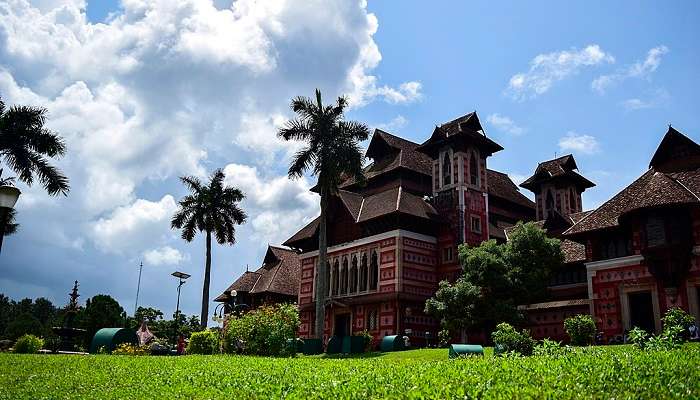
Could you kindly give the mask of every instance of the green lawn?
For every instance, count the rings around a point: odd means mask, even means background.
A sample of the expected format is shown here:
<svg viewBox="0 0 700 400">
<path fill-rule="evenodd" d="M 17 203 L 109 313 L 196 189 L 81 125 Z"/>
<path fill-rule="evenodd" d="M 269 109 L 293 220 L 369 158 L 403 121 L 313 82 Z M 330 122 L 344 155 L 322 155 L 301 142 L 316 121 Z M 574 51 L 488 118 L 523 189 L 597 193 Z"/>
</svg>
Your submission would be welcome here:
<svg viewBox="0 0 700 400">
<path fill-rule="evenodd" d="M 234 356 L 200 356 L 166 357 L 27 355 L 0 354 L 0 399 L 47 399 L 51 398 L 80 399 L 198 399 L 229 398 L 252 399 L 282 398 L 305 399 L 356 399 L 379 398 L 413 399 L 432 398 L 614 398 L 619 399 L 700 398 L 700 345 L 687 345 L 682 349 L 666 352 L 642 352 L 630 347 L 607 347 L 583 349 L 561 357 L 495 358 L 490 355 L 448 361 L 446 348 L 383 354 L 376 353 L 354 358 L 298 357 L 293 359 Z"/>
</svg>

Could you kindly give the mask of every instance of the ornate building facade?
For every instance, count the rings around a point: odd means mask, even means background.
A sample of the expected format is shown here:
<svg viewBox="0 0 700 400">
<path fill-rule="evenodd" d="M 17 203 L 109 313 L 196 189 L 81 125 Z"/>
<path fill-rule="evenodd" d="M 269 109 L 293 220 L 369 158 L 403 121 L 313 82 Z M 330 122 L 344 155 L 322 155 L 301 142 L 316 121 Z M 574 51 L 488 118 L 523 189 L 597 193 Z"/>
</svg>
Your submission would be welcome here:
<svg viewBox="0 0 700 400">
<path fill-rule="evenodd" d="M 521 220 L 535 219 L 535 204 L 522 194 L 506 174 L 488 169 L 487 159 L 503 148 L 486 136 L 476 113 L 471 113 L 437 127 L 424 143 L 418 144 L 379 130 L 374 131 L 366 156 L 373 161 L 365 170 L 366 182 L 362 186 L 351 180 L 344 182 L 329 204 L 328 255 L 328 270 L 329 287 L 324 336 L 353 334 L 366 330 L 377 338 L 387 335 L 408 332 L 413 343 L 422 343 L 428 338 L 434 338 L 439 328 L 437 321 L 423 313 L 425 300 L 435 294 L 439 280 L 455 278 L 460 270 L 457 258 L 457 246 L 462 243 L 477 245 L 488 238 L 505 241 L 505 228 Z M 314 288 L 315 266 L 318 253 L 318 220 L 314 220 L 284 243 L 300 252 L 301 278 L 298 300 L 301 319 L 300 337 L 318 336 L 313 330 L 315 292 Z"/>
</svg>

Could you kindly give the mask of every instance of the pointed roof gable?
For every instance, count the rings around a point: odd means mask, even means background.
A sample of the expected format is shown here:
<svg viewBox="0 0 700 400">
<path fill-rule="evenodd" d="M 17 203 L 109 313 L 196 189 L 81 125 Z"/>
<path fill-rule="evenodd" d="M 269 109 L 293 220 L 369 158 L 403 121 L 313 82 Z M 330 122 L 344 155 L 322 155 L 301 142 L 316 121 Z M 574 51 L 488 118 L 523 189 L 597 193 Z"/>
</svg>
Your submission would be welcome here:
<svg viewBox="0 0 700 400">
<path fill-rule="evenodd" d="M 669 125 L 668 131 L 664 136 L 653 156 L 648 167 L 661 171 L 677 171 L 688 167 L 688 165 L 700 166 L 700 145 Z"/>
<path fill-rule="evenodd" d="M 700 203 L 700 170 L 689 171 L 678 173 L 664 173 L 651 169 L 602 205 L 582 218 L 563 234 L 572 235 L 618 226 L 620 216 L 640 209 L 683 204 Z"/>
<path fill-rule="evenodd" d="M 575 184 L 584 190 L 595 186 L 595 184 L 581 175 L 576 171 L 578 168 L 575 160 L 573 154 L 569 154 L 557 158 L 539 163 L 533 175 L 521 183 L 520 186 L 536 193 L 541 183 L 555 179 L 570 179 Z"/>
<path fill-rule="evenodd" d="M 484 130 L 475 111 L 465 115 L 436 127 L 433 132 L 430 138 L 418 147 L 417 150 L 429 155 L 434 158 L 439 148 L 445 145 L 457 143 L 463 145 L 467 142 L 479 148 L 488 155 L 490 155 L 503 149 L 499 144 L 486 137 Z"/>
<path fill-rule="evenodd" d="M 262 266 L 254 272 L 247 271 L 240 277 L 213 301 L 220 302 L 229 301 L 231 289 L 240 292 L 247 292 L 252 294 L 268 292 L 294 296 L 297 294 L 300 280 L 300 263 L 297 253 L 292 250 L 276 246 L 268 245 Z"/>
</svg>

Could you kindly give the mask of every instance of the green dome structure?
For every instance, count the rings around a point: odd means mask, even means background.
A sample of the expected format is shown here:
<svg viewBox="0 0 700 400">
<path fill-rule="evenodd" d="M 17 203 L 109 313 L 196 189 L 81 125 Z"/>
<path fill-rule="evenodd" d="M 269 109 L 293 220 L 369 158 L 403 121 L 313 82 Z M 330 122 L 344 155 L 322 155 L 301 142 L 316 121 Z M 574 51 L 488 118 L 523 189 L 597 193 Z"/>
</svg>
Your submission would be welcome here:
<svg viewBox="0 0 700 400">
<path fill-rule="evenodd" d="M 138 338 L 134 330 L 123 328 L 103 328 L 98 330 L 92 340 L 89 350 L 90 354 L 95 354 L 102 348 L 103 348 L 110 353 L 119 345 L 125 343 L 134 345 L 138 345 Z"/>
</svg>

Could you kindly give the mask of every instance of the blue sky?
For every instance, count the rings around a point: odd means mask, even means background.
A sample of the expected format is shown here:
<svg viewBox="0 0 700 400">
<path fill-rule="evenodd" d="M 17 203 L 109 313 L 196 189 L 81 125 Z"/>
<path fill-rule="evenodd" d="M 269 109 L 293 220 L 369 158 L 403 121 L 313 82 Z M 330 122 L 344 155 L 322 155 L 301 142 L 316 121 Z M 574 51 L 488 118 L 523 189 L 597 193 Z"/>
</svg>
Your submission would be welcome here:
<svg viewBox="0 0 700 400">
<path fill-rule="evenodd" d="M 599 185 L 583 194 L 587 209 L 602 203 L 646 169 L 649 158 L 670 123 L 694 139 L 700 139 L 700 94 L 699 3 L 690 1 L 651 5 L 634 2 L 430 2 L 370 2 L 328 1 L 292 7 L 283 0 L 266 2 L 215 0 L 155 1 L 134 2 L 64 0 L 44 0 L 36 2 L 16 1 L 0 7 L 0 94 L 6 102 L 42 104 L 51 110 L 50 126 L 68 139 L 69 155 L 58 163 L 72 178 L 73 189 L 68 199 L 51 199 L 36 188 L 27 188 L 18 206 L 22 232 L 6 240 L 0 260 L 0 291 L 14 298 L 46 296 L 62 305 L 73 280 L 81 280 L 84 296 L 111 293 L 131 312 L 139 261 L 145 262 L 140 303 L 171 312 L 175 301 L 175 280 L 168 275 L 176 268 L 194 274 L 183 291 L 184 312 L 198 314 L 204 247 L 201 239 L 186 245 L 167 226 L 175 201 L 185 194 L 176 177 L 186 174 L 201 175 L 225 166 L 230 182 L 246 190 L 250 221 L 239 229 L 237 246 L 215 249 L 211 295 L 215 296 L 249 265 L 258 267 L 267 242 L 280 243 L 316 214 L 316 198 L 306 191 L 312 179 L 290 182 L 284 176 L 292 145 L 275 142 L 274 131 L 290 114 L 286 106 L 293 95 L 309 95 L 319 86 L 328 99 L 345 92 L 355 104 L 347 116 L 419 142 L 426 139 L 436 125 L 476 109 L 489 135 L 506 149 L 489 159 L 489 167 L 506 172 L 517 180 L 531 173 L 539 161 L 573 151 L 582 173 Z"/>
</svg>

